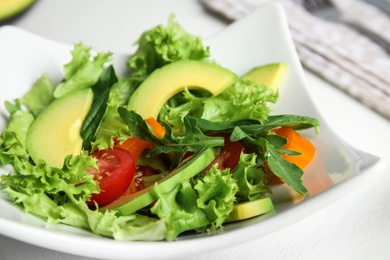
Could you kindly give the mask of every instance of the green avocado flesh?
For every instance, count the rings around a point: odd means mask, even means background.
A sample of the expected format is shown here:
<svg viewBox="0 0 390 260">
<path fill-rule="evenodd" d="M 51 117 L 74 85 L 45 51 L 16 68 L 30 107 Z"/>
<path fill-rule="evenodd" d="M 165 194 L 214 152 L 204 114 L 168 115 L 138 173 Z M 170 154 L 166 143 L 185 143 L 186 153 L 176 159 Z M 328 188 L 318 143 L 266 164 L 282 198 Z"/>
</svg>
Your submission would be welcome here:
<svg viewBox="0 0 390 260">
<path fill-rule="evenodd" d="M 35 0 L 4 0 L 0 1 L 0 21 L 3 20 L 7 19 L 23 11 L 29 7 L 29 6 L 35 2 Z"/>
<path fill-rule="evenodd" d="M 266 197 L 267 198 L 262 198 L 252 201 L 243 202 L 239 203 L 233 207 L 233 210 L 229 216 L 229 217 L 228 221 L 235 221 L 242 220 L 250 218 L 270 212 L 274 210 L 274 207 L 272 202 L 270 198 Z"/>
<path fill-rule="evenodd" d="M 216 64 L 203 61 L 186 60 L 182 60 L 167 65 L 154 71 L 136 90 L 131 97 L 128 104 L 128 108 L 135 111 L 144 118 L 152 117 L 157 118 L 160 111 L 164 104 L 172 97 L 186 88 L 191 89 L 201 89 L 209 91 L 213 95 L 217 95 L 229 86 L 236 81 L 237 77 L 234 73 Z"/>
<path fill-rule="evenodd" d="M 175 169 L 153 185 L 151 185 L 140 191 L 132 194 L 120 197 L 119 199 L 104 207 L 100 208 L 100 212 L 107 209 L 116 209 L 119 215 L 128 215 L 153 203 L 157 198 L 155 195 L 155 190 L 162 192 L 169 192 L 177 185 L 193 177 L 205 168 L 214 160 L 215 156 L 212 148 L 195 155 L 186 160 Z"/>
<path fill-rule="evenodd" d="M 91 89 L 83 89 L 85 90 L 76 91 L 54 100 L 35 120 L 28 131 L 26 141 L 26 147 L 32 159 L 36 163 L 40 160 L 44 160 L 48 166 L 62 168 L 65 157 L 72 154 L 76 155 L 80 153 L 82 146 L 82 139 L 80 135 L 80 131 L 84 120 L 89 112 L 93 99 L 93 93 Z"/>
<path fill-rule="evenodd" d="M 275 92 L 277 91 L 287 69 L 287 64 L 285 63 L 270 63 L 272 64 L 268 64 L 261 66 L 256 67 L 252 69 L 244 75 L 241 77 L 244 78 L 249 79 L 255 82 L 260 85 L 263 84 L 267 86 Z"/>
</svg>

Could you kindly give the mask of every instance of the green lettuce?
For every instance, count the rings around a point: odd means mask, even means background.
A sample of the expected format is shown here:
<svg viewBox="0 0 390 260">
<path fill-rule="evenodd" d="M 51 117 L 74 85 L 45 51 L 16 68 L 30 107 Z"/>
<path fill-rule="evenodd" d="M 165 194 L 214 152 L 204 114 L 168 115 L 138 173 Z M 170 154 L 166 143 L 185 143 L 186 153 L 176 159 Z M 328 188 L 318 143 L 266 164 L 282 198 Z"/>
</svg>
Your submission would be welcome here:
<svg viewBox="0 0 390 260">
<path fill-rule="evenodd" d="M 118 81 L 115 71 L 112 65 L 107 67 L 100 76 L 96 84 L 92 86 L 93 94 L 93 101 L 90 110 L 83 123 L 81 129 L 81 136 L 83 140 L 83 149 L 90 150 L 91 146 L 91 142 L 94 138 L 105 115 L 107 110 L 107 104 L 110 95 L 111 89 Z"/>
<path fill-rule="evenodd" d="M 240 159 L 237 165 L 232 172 L 233 178 L 237 180 L 238 190 L 237 195 L 237 200 L 240 201 L 256 200 L 262 197 L 266 194 L 272 192 L 267 184 L 267 180 L 268 176 L 263 167 L 259 167 L 260 163 L 258 162 L 258 158 L 257 154 L 253 153 L 247 154 L 241 153 Z"/>
<path fill-rule="evenodd" d="M 86 167 L 96 167 L 94 159 L 83 152 L 80 156 L 68 156 L 62 169 L 49 167 L 41 160 L 36 166 L 26 162 L 16 162 L 15 168 L 18 170 L 13 174 L 1 175 L 1 184 L 5 187 L 3 190 L 11 199 L 16 204 L 22 205 L 25 211 L 45 219 L 48 223 L 55 224 L 65 224 L 84 229 L 103 236 L 112 237 L 118 240 L 161 240 L 165 238 L 166 226 L 164 221 L 140 215 L 117 216 L 115 211 L 106 210 L 108 211 L 101 212 L 89 208 L 85 201 L 89 200 L 91 194 L 99 192 L 99 186 L 93 179 L 93 175 L 87 174 Z"/>
<path fill-rule="evenodd" d="M 186 90 L 182 96 L 175 97 L 177 106 L 171 106 L 173 100 L 164 108 L 160 114 L 161 119 L 171 124 L 178 134 L 184 134 L 184 124 L 183 120 L 185 116 L 190 115 L 214 122 L 231 122 L 243 120 L 254 120 L 263 124 L 267 120 L 270 110 L 267 103 L 272 102 L 276 102 L 278 98 L 278 94 L 274 92 L 265 85 L 259 85 L 250 80 L 240 79 L 225 90 L 220 94 L 216 96 L 199 97 Z"/>
<path fill-rule="evenodd" d="M 54 95 L 57 98 L 66 94 L 73 91 L 82 89 L 90 87 L 94 85 L 98 80 L 101 74 L 104 70 L 106 65 L 112 62 L 112 53 L 108 52 L 102 52 L 94 53 L 92 49 L 80 43 L 74 45 L 74 49 L 72 51 L 72 57 L 71 61 L 64 65 L 64 69 L 65 73 L 64 80 L 55 88 Z"/>
<path fill-rule="evenodd" d="M 16 99 L 15 104 L 8 102 L 5 103 L 6 108 L 10 114 L 10 116 L 8 124 L 0 136 L 0 164 L 9 164 L 13 165 L 15 161 L 19 161 L 23 162 L 29 160 L 29 154 L 28 154 L 25 141 L 26 141 L 27 132 L 30 126 L 34 120 L 34 116 L 30 113 L 22 110 L 20 101 Z"/>
<path fill-rule="evenodd" d="M 39 115 L 47 106 L 53 99 L 54 88 L 54 84 L 47 74 L 45 72 L 33 85 L 31 89 L 21 98 L 21 103 L 24 104 L 35 117 Z"/>
<path fill-rule="evenodd" d="M 133 92 L 133 85 L 127 80 L 120 79 L 111 89 L 109 97 L 107 104 L 107 108 L 104 116 L 99 127 L 96 132 L 95 138 L 92 142 L 92 150 L 102 150 L 110 148 L 114 145 L 114 138 L 121 142 L 125 141 L 127 138 L 131 137 L 127 124 L 123 121 L 118 112 L 118 107 L 124 107 L 127 102 L 129 94 Z"/>
<path fill-rule="evenodd" d="M 233 206 L 236 200 L 235 195 L 238 189 L 236 182 L 232 177 L 229 170 L 219 170 L 214 165 L 204 176 L 200 175 L 177 186 L 172 190 L 168 192 L 160 192 L 157 185 L 154 190 L 158 199 L 150 211 L 155 214 L 161 219 L 165 219 L 167 229 L 166 234 L 166 240 L 174 240 L 179 234 L 189 230 L 195 230 L 199 232 L 210 232 L 222 227 L 223 222 L 228 218 L 233 209 Z"/>
<path fill-rule="evenodd" d="M 134 81 L 133 84 L 141 82 L 156 69 L 172 62 L 185 59 L 198 60 L 202 60 L 207 58 L 210 56 L 208 47 L 204 47 L 203 43 L 201 38 L 192 35 L 185 31 L 178 23 L 174 21 L 174 16 L 171 14 L 167 26 L 159 25 L 147 31 L 145 31 L 137 41 L 138 48 L 134 55 L 128 60 L 128 65 L 132 72 L 131 77 Z"/>
<path fill-rule="evenodd" d="M 22 206 L 24 211 L 44 219 L 53 224 L 59 223 L 69 225 L 91 231 L 96 234 L 112 237 L 119 240 L 160 240 L 165 238 L 165 221 L 138 215 L 122 217 L 117 216 L 115 211 L 107 211 L 103 213 L 89 208 L 85 202 L 90 199 L 91 194 L 100 192 L 98 183 L 93 180 L 93 175 L 87 173 L 87 167 L 96 167 L 96 161 L 85 152 L 77 156 L 70 156 L 66 157 L 63 168 L 48 167 L 42 160 L 35 164 L 31 162 L 25 146 L 26 134 L 34 118 L 32 114 L 22 110 L 20 102 L 16 99 L 15 104 L 6 101 L 6 107 L 10 114 L 10 120 L 6 128 L 0 136 L 0 164 L 11 164 L 14 168 L 14 172 L 0 175 L 0 182 L 2 189 L 14 203 Z"/>
</svg>

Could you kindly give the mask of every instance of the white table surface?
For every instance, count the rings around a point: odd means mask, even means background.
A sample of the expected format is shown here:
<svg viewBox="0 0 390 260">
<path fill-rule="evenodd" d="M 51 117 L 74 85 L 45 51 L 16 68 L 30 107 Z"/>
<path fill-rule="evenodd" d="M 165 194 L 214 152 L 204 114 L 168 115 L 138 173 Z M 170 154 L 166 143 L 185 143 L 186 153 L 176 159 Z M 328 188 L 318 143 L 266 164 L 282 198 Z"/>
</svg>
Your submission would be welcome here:
<svg viewBox="0 0 390 260">
<path fill-rule="evenodd" d="M 358 188 L 354 192 L 319 211 L 290 226 L 253 241 L 233 247 L 200 255 L 190 256 L 185 259 L 301 259 L 390 259 L 390 188 L 390 166 L 386 163 L 384 171 L 380 179 L 373 179 L 366 185 Z M 116 52 L 127 52 L 129 47 L 143 31 L 161 23 L 165 24 L 170 13 L 175 13 L 177 21 L 189 32 L 204 37 L 212 35 L 223 29 L 228 24 L 206 12 L 197 0 L 60 0 L 39 0 L 27 13 L 9 23 L 54 40 L 71 44 L 81 41 L 101 50 L 110 50 Z M 310 87 L 309 92 L 326 120 L 337 134 L 356 147 L 379 156 L 386 162 L 390 162 L 390 137 L 390 122 L 307 71 L 307 77 Z M 20 242 L 0 235 L 0 260 L 72 259 L 76 260 L 89 258 L 60 253 Z"/>
</svg>

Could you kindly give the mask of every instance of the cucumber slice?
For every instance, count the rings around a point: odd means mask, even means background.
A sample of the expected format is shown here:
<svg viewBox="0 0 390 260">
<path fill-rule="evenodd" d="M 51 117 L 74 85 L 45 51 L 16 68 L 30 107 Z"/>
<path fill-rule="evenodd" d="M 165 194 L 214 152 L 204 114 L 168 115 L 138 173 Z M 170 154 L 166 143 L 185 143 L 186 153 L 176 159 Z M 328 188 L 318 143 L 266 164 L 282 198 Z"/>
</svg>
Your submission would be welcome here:
<svg viewBox="0 0 390 260">
<path fill-rule="evenodd" d="M 270 198 L 266 197 L 267 198 L 263 198 L 252 201 L 243 202 L 238 204 L 234 206 L 233 210 L 230 215 L 227 221 L 232 222 L 230 221 L 235 221 L 242 220 L 250 218 L 270 212 L 274 210 L 274 207 L 272 202 Z"/>
</svg>

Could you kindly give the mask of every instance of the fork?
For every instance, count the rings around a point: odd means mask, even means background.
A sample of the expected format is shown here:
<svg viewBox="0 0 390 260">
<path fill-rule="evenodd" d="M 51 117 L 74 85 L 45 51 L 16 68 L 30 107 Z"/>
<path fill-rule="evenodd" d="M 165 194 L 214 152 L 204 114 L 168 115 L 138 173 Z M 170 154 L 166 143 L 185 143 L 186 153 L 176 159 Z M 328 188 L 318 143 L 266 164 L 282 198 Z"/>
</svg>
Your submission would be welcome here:
<svg viewBox="0 0 390 260">
<path fill-rule="evenodd" d="M 386 52 L 390 54 L 390 42 L 378 34 L 371 30 L 366 27 L 360 23 L 354 20 L 349 19 L 344 16 L 330 0 L 304 0 L 304 6 L 307 11 L 316 16 L 320 18 L 334 21 L 346 24 L 347 25 L 365 35 L 382 47 Z"/>
</svg>

